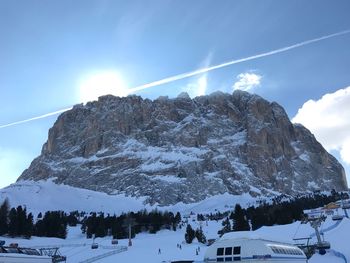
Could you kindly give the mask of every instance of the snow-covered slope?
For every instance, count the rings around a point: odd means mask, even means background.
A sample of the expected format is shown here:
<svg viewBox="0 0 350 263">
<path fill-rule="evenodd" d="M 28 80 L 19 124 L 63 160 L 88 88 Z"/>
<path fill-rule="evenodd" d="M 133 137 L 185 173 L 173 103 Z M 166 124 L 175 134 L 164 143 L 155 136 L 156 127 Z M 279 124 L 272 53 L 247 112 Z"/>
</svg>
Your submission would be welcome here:
<svg viewBox="0 0 350 263">
<path fill-rule="evenodd" d="M 109 194 L 63 185 L 58 185 L 50 181 L 24 181 L 18 182 L 0 190 L 0 203 L 8 197 L 11 207 L 16 207 L 19 205 L 25 206 L 27 210 L 36 214 L 40 212 L 59 210 L 69 212 L 74 211 L 97 212 L 101 211 L 112 214 L 120 214 L 124 212 L 135 211 L 139 211 L 145 208 L 149 210 L 157 208 L 158 210 L 179 211 L 183 213 L 189 213 L 192 211 L 196 213 L 203 213 L 214 212 L 215 210 L 224 211 L 232 209 L 235 204 L 239 203 L 244 206 L 250 204 L 254 204 L 256 199 L 247 194 L 237 196 L 228 194 L 223 194 L 210 197 L 200 202 L 190 204 L 178 203 L 173 206 L 157 206 L 156 204 L 152 206 L 144 203 L 145 198 L 128 197 L 122 194 L 116 195 L 107 195 Z"/>
<path fill-rule="evenodd" d="M 104 258 L 98 261 L 101 263 L 124 262 L 137 263 L 153 263 L 168 262 L 172 260 L 194 260 L 199 261 L 203 260 L 204 254 L 207 247 L 195 241 L 192 245 L 184 243 L 184 239 L 185 227 L 176 231 L 163 230 L 155 234 L 139 234 L 133 240 L 133 244 L 127 251 Z M 18 242 L 21 246 L 39 247 L 56 246 L 60 247 L 61 252 L 68 257 L 67 263 L 77 263 L 95 256 L 109 253 L 114 250 L 111 246 L 111 237 L 99 238 L 95 240 L 99 245 L 99 249 L 91 250 L 92 239 L 85 239 L 85 236 L 81 234 L 79 227 L 69 228 L 68 238 L 65 240 L 54 238 L 40 238 L 34 237 L 30 240 L 22 239 L 15 239 L 0 237 L 8 243 Z M 323 256 L 316 254 L 309 260 L 309 263 L 344 263 L 345 261 L 338 256 L 340 252 L 350 261 L 350 250 L 348 245 L 350 241 L 350 219 L 344 218 L 340 224 L 335 228 L 324 233 L 325 239 L 331 242 L 332 250 Z M 256 231 L 252 232 L 236 232 L 226 234 L 226 237 L 239 237 L 243 236 L 260 237 L 271 240 L 293 243 L 293 238 L 304 237 L 308 237 L 314 233 L 313 229 L 309 225 L 296 223 L 281 226 L 263 227 Z M 201 225 L 207 238 L 213 238 L 217 237 L 217 232 L 221 227 L 221 221 L 209 221 L 207 225 L 205 222 L 197 222 L 194 215 L 189 219 L 189 223 L 196 229 Z M 327 229 L 336 223 L 329 219 L 323 224 L 322 229 Z M 119 246 L 127 246 L 128 240 L 124 239 L 119 241 Z M 181 243 L 181 249 L 176 245 Z M 161 250 L 160 254 L 157 252 Z"/>
</svg>

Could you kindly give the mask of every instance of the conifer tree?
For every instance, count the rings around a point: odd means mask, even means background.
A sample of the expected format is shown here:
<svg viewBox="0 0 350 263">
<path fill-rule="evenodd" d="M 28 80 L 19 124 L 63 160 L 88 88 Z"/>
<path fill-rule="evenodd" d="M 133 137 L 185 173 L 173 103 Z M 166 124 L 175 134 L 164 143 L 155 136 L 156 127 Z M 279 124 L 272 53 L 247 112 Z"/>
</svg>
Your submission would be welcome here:
<svg viewBox="0 0 350 263">
<path fill-rule="evenodd" d="M 181 221 L 181 215 L 178 211 L 175 216 L 175 221 L 178 225 Z"/>
<path fill-rule="evenodd" d="M 22 206 L 18 206 L 16 210 L 17 214 L 17 227 L 16 236 L 20 236 L 24 235 L 26 231 L 25 232 L 27 217 L 26 208 L 23 209 Z"/>
<path fill-rule="evenodd" d="M 9 213 L 8 233 L 11 237 L 15 237 L 18 231 L 17 220 L 17 212 L 15 208 L 11 208 L 10 212 Z"/>
<path fill-rule="evenodd" d="M 8 199 L 5 199 L 0 208 L 0 235 L 4 235 L 4 234 L 8 233 L 8 220 L 9 208 L 9 204 Z"/>
<path fill-rule="evenodd" d="M 249 223 L 247 219 L 243 210 L 239 204 L 236 204 L 233 217 L 234 224 L 233 225 L 233 231 L 249 231 L 250 229 Z"/>
<path fill-rule="evenodd" d="M 220 236 L 220 237 L 224 234 L 232 231 L 231 223 L 230 222 L 229 218 L 226 218 L 226 219 L 222 221 L 222 225 L 223 227 L 222 229 L 218 231 L 218 233 Z"/>
<path fill-rule="evenodd" d="M 193 240 L 195 237 L 195 232 L 192 228 L 190 224 L 188 224 L 186 228 L 185 239 L 186 243 L 191 244 Z"/>
<path fill-rule="evenodd" d="M 33 217 L 32 213 L 29 213 L 26 219 L 24 231 L 24 233 L 23 233 L 26 238 L 30 238 L 32 236 L 34 229 L 33 221 Z"/>
<path fill-rule="evenodd" d="M 257 208 L 253 208 L 255 207 L 251 208 L 251 220 L 252 230 L 255 230 L 259 228 L 265 224 L 266 219 L 263 212 L 263 209 L 259 207 Z"/>
<path fill-rule="evenodd" d="M 102 212 L 99 216 L 98 218 L 97 216 L 96 223 L 96 227 L 95 236 L 98 237 L 105 237 L 107 234 L 107 230 L 105 226 L 105 222 L 104 215 Z"/>
<path fill-rule="evenodd" d="M 198 228 L 200 229 L 196 229 L 195 234 L 196 239 L 197 237 L 198 242 L 205 244 L 206 242 L 206 237 L 203 232 L 202 228 Z"/>
<path fill-rule="evenodd" d="M 63 212 L 61 211 L 47 211 L 44 216 L 43 219 L 38 221 L 35 226 L 35 235 L 39 236 L 54 237 L 62 238 L 66 238 L 67 230 L 67 224 L 65 216 Z"/>
</svg>

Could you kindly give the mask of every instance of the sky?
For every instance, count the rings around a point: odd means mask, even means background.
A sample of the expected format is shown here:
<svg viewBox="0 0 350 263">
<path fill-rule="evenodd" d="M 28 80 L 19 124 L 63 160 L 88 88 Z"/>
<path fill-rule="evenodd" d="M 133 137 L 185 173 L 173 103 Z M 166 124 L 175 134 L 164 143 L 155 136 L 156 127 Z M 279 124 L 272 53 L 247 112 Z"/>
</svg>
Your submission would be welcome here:
<svg viewBox="0 0 350 263">
<path fill-rule="evenodd" d="M 145 98 L 155 99 L 160 96 L 176 97 L 180 93 L 185 91 L 192 97 L 219 91 L 231 93 L 236 89 L 246 90 L 282 105 L 291 119 L 305 125 L 316 137 L 343 165 L 350 183 L 350 56 L 350 2 L 346 0 L 289 0 L 285 1 L 271 0 L 223 0 L 219 1 L 197 0 L 184 1 L 176 0 L 98 0 L 55 1 L 33 0 L 0 0 L 0 188 L 13 183 L 39 154 L 48 134 L 60 112 L 76 104 L 96 99 L 98 95 L 109 93 L 122 96 L 134 93 Z M 7 126 L 16 122 L 30 119 L 23 123 Z"/>
</svg>

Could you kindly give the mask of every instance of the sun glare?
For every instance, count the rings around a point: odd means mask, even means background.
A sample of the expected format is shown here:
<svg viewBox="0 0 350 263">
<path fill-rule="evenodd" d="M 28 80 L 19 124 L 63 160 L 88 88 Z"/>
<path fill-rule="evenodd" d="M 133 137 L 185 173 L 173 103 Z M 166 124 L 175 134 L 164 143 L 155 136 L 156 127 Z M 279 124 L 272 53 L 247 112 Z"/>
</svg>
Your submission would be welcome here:
<svg viewBox="0 0 350 263">
<path fill-rule="evenodd" d="M 85 103 L 96 100 L 101 96 L 106 95 L 113 95 L 121 97 L 128 95 L 128 89 L 125 84 L 118 72 L 114 71 L 105 71 L 103 72 L 95 73 L 84 78 L 80 81 L 79 86 L 79 97 L 81 102 Z"/>
</svg>

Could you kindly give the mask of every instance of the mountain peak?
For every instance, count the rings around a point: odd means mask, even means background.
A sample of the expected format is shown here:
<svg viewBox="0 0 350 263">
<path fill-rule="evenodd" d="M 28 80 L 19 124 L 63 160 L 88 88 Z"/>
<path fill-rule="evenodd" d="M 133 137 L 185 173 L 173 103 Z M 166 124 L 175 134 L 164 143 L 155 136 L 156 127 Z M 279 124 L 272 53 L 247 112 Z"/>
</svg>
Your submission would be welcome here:
<svg viewBox="0 0 350 263">
<path fill-rule="evenodd" d="M 199 201 L 211 196 L 225 193 L 236 194 L 248 193 L 253 196 L 272 195 L 278 192 L 293 195 L 307 191 L 320 190 L 346 190 L 346 183 L 344 170 L 334 157 L 327 153 L 308 130 L 293 125 L 282 107 L 275 102 L 271 103 L 259 96 L 236 90 L 232 95 L 226 93 L 218 92 L 190 99 L 188 94 L 181 94 L 175 99 L 161 97 L 155 100 L 144 99 L 140 96 L 116 97 L 109 95 L 100 97 L 98 101 L 76 106 L 71 110 L 60 115 L 56 122 L 49 132 L 49 136 L 40 156 L 34 160 L 28 169 L 24 171 L 19 180 L 46 180 L 55 178 L 55 182 L 88 189 L 114 194 L 122 193 L 131 196 L 147 198 L 147 202 L 167 205 L 179 202 L 189 203 Z"/>
</svg>

